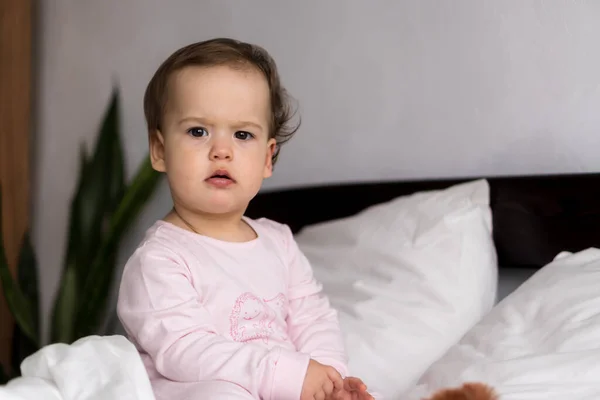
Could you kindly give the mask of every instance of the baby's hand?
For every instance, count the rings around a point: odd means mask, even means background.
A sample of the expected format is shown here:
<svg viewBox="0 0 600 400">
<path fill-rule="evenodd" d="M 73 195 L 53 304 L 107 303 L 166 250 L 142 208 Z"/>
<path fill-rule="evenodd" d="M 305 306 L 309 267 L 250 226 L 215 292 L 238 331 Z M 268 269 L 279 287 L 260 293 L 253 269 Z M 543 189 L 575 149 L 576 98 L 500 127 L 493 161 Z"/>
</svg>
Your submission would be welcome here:
<svg viewBox="0 0 600 400">
<path fill-rule="evenodd" d="M 335 368 L 324 365 L 316 361 L 311 359 L 309 363 L 302 389 L 301 396 L 301 400 L 323 400 L 331 398 L 335 388 L 338 391 L 343 388 L 344 383 L 341 376 Z"/>
<path fill-rule="evenodd" d="M 361 379 L 354 377 L 348 377 L 343 380 L 343 389 L 335 392 L 332 398 L 335 400 L 375 400 L 367 391 L 367 387 Z"/>
</svg>

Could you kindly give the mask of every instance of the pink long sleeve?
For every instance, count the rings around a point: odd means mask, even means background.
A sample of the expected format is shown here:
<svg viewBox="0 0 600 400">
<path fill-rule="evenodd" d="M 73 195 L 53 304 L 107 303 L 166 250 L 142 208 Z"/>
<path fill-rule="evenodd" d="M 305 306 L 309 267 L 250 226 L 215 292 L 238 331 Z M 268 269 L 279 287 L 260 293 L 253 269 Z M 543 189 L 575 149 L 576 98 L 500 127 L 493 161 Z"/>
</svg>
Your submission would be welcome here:
<svg viewBox="0 0 600 400">
<path fill-rule="evenodd" d="M 193 285 L 194 277 L 185 261 L 174 252 L 146 245 L 139 248 L 126 265 L 122 279 L 118 305 L 118 315 L 125 329 L 137 346 L 149 356 L 156 370 L 165 377 L 173 381 L 191 382 L 205 380 L 221 380 L 233 382 L 245 388 L 256 398 L 284 400 L 298 400 L 309 359 L 307 355 L 278 345 L 269 347 L 253 342 L 238 342 L 219 335 L 217 328 L 212 322 L 215 315 L 199 302 L 198 284 Z M 303 299 L 294 304 L 293 320 L 295 333 L 310 321 Z M 322 336 L 312 329 L 314 333 L 298 335 L 298 339 L 304 349 L 310 350 L 316 347 Z M 317 352 L 318 356 L 329 357 L 329 351 Z M 330 354 L 337 355 L 337 349 Z M 329 313 L 322 315 L 332 318 Z M 301 289 L 302 283 L 296 288 Z"/>
<path fill-rule="evenodd" d="M 311 358 L 323 364 L 333 366 L 344 378 L 347 374 L 347 358 L 343 338 L 338 321 L 337 312 L 331 307 L 327 298 L 322 293 L 322 287 L 314 278 L 312 268 L 308 260 L 298 247 L 289 228 L 284 225 L 287 253 L 289 257 L 290 273 L 288 330 L 290 337 L 300 352 L 310 354 Z"/>
</svg>

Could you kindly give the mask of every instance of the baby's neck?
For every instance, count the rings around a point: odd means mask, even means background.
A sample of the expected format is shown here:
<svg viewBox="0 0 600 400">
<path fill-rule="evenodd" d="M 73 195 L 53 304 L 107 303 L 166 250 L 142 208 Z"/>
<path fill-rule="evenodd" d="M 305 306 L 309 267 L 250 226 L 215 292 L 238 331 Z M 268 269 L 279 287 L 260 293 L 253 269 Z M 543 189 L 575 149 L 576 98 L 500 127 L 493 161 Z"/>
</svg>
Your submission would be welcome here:
<svg viewBox="0 0 600 400">
<path fill-rule="evenodd" d="M 164 219 L 164 220 L 177 226 L 200 235 L 205 236 L 224 241 L 235 242 L 244 242 L 252 240 L 257 237 L 256 233 L 242 218 L 243 214 L 239 213 L 223 214 L 207 214 L 187 211 L 177 207 L 172 210 Z"/>
</svg>

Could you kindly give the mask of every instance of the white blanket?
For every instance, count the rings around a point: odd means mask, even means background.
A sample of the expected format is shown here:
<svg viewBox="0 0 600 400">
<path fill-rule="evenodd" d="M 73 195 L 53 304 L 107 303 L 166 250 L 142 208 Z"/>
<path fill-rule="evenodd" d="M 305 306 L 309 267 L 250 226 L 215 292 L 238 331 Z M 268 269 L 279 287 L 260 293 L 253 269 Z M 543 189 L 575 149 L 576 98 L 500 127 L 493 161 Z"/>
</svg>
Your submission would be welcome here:
<svg viewBox="0 0 600 400">
<path fill-rule="evenodd" d="M 124 336 L 102 336 L 92 336 L 81 339 L 71 345 L 61 344 L 53 344 L 45 347 L 24 360 L 21 366 L 22 376 L 11 381 L 7 385 L 0 387 L 0 400 L 155 400 L 144 366 L 135 348 Z"/>
<path fill-rule="evenodd" d="M 432 365 L 420 380 L 420 386 L 405 396 L 411 400 L 418 400 L 440 388 L 457 386 L 466 381 L 481 381 L 495 387 L 503 400 L 600 400 L 600 249 L 589 249 L 575 254 L 563 253 L 553 262 L 546 266 L 500 303 L 439 360 Z"/>
</svg>

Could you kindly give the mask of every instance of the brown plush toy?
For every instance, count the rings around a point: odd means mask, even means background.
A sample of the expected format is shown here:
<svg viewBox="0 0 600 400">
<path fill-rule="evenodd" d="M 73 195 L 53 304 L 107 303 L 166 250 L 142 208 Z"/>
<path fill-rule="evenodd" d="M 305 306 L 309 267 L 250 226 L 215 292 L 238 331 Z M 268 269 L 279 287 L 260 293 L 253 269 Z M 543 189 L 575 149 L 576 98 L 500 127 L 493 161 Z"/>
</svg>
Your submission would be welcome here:
<svg viewBox="0 0 600 400">
<path fill-rule="evenodd" d="M 494 390 L 488 385 L 481 383 L 465 383 L 461 387 L 457 388 L 443 389 L 434 394 L 431 398 L 423 400 L 498 400 L 498 397 Z"/>
</svg>

